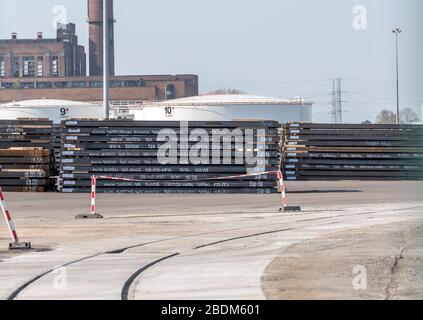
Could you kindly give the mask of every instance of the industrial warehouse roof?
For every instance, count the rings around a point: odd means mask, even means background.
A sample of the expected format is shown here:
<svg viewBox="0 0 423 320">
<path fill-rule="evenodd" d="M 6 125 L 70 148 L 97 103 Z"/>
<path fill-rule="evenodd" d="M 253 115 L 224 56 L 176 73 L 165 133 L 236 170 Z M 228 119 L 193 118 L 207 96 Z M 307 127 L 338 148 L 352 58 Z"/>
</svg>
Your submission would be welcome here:
<svg viewBox="0 0 423 320">
<path fill-rule="evenodd" d="M 45 99 L 40 99 L 38 100 L 37 100 L 14 101 L 10 103 L 0 105 L 0 107 L 7 107 L 11 108 L 16 107 L 48 107 L 67 106 L 65 107 L 74 106 L 93 106 L 93 104 L 88 103 L 84 102 L 72 101 L 65 100 Z"/>
<path fill-rule="evenodd" d="M 169 105 L 176 106 L 214 105 L 212 106 L 220 105 L 265 105 L 302 105 L 313 104 L 312 100 L 300 98 L 288 99 L 276 98 L 260 96 L 246 95 L 206 95 L 202 96 L 198 96 L 173 100 L 169 100 L 162 102 L 157 103 L 154 105 L 163 106 Z"/>
</svg>

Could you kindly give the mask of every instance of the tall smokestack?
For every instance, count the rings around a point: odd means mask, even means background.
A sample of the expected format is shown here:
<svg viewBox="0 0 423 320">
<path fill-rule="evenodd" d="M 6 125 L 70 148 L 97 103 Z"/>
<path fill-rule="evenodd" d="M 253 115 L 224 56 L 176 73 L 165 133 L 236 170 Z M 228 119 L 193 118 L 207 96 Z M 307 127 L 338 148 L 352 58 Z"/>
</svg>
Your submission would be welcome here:
<svg viewBox="0 0 423 320">
<path fill-rule="evenodd" d="M 89 34 L 89 64 L 90 76 L 99 76 L 103 75 L 103 0 L 88 0 L 88 12 Z M 108 14 L 109 18 L 108 24 L 109 30 L 109 39 L 110 43 L 109 48 L 109 75 L 115 75 L 114 56 L 114 23 L 113 4 L 113 0 L 109 0 Z"/>
</svg>

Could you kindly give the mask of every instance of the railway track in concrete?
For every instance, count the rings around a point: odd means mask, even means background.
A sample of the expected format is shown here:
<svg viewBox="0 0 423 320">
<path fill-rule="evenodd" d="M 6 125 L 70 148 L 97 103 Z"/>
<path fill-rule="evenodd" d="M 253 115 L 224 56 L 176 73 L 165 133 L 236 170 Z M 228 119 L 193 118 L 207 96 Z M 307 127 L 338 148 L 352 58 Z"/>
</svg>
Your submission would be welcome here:
<svg viewBox="0 0 423 320">
<path fill-rule="evenodd" d="M 87 292 L 86 299 L 144 299 L 142 288 L 145 275 L 150 286 L 154 277 L 164 278 L 173 272 L 173 265 L 176 274 L 188 280 L 196 276 L 194 271 L 191 275 L 184 271 L 184 266 L 200 265 L 195 271 L 201 272 L 202 266 L 207 271 L 207 264 L 220 259 L 224 262 L 223 266 L 228 266 L 243 271 L 243 260 L 230 259 L 239 255 L 248 262 L 253 254 L 267 253 L 258 256 L 259 263 L 253 267 L 256 277 L 280 250 L 302 240 L 311 238 L 322 233 L 354 228 L 363 225 L 373 225 L 386 222 L 390 218 L 397 219 L 399 212 L 422 210 L 422 205 L 389 210 L 371 210 L 332 215 L 319 213 L 312 218 L 304 219 L 308 215 L 294 216 L 285 216 L 286 221 L 274 223 L 252 223 L 248 220 L 244 221 L 242 226 L 235 228 L 224 228 L 207 232 L 178 237 L 172 237 L 136 244 L 91 255 L 65 263 L 61 267 L 67 268 L 71 291 L 63 292 L 51 291 L 51 285 L 56 267 L 50 268 L 22 284 L 7 297 L 9 300 L 22 299 L 71 299 L 80 290 Z M 254 288 L 245 298 L 260 298 L 260 288 Z M 101 286 L 90 289 L 91 284 L 103 281 Z M 239 277 L 237 285 L 242 285 L 243 278 Z M 217 280 L 212 275 L 210 282 Z M 146 298 L 155 297 L 149 293 Z"/>
</svg>

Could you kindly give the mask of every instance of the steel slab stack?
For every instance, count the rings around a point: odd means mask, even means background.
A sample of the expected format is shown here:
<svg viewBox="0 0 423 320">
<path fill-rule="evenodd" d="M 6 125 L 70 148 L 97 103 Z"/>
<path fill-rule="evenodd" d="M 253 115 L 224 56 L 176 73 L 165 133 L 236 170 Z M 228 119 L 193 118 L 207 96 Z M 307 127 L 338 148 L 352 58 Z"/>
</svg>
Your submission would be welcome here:
<svg viewBox="0 0 423 320">
<path fill-rule="evenodd" d="M 43 120 L 15 120 L 17 121 L 0 120 L 0 185 L 2 185 L 4 191 L 21 192 L 41 192 L 46 190 L 49 186 L 50 168 L 51 129 L 52 125 L 51 121 Z"/>
<path fill-rule="evenodd" d="M 52 176 L 59 176 L 60 171 L 61 159 L 61 125 L 57 124 L 54 124 L 52 128 L 52 147 L 51 151 L 52 155 Z"/>
<path fill-rule="evenodd" d="M 325 124 L 291 123 L 285 125 L 283 130 L 282 167 L 286 179 L 290 181 L 313 180 L 423 180 L 423 125 L 401 125 Z"/>
<path fill-rule="evenodd" d="M 245 161 L 235 164 L 235 143 L 231 143 L 230 164 L 193 165 L 192 162 L 174 165 L 161 165 L 157 157 L 159 147 L 163 145 L 164 141 L 158 141 L 158 134 L 164 129 L 170 129 L 177 133 L 178 158 L 199 141 L 186 141 L 185 135 L 180 133 L 180 122 L 150 122 L 121 120 L 109 121 L 71 120 L 62 122 L 61 184 L 63 192 L 89 192 L 91 175 L 141 180 L 143 181 L 119 181 L 103 179 L 97 179 L 97 191 L 105 193 L 192 193 L 215 194 L 250 193 L 261 193 L 265 194 L 278 192 L 275 174 L 265 174 L 234 179 L 206 180 L 213 178 L 247 174 L 248 165 Z M 255 151 L 259 143 L 264 149 L 266 159 L 257 166 L 253 165 L 255 172 L 280 170 L 280 126 L 279 122 L 244 121 L 240 122 L 188 122 L 188 133 L 200 128 L 210 134 L 215 130 L 240 128 L 243 135 L 247 129 L 264 129 L 264 135 L 255 136 Z M 210 142 L 205 146 L 212 155 L 212 150 L 221 149 L 223 145 Z"/>
</svg>

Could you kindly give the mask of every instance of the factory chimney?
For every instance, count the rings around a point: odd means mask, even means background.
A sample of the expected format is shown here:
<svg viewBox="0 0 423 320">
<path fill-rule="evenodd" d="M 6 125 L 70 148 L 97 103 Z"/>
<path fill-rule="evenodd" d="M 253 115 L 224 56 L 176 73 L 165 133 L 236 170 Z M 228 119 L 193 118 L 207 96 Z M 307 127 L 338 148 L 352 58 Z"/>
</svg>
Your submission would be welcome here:
<svg viewBox="0 0 423 320">
<path fill-rule="evenodd" d="M 88 12 L 89 34 L 89 64 L 90 76 L 103 76 L 103 0 L 88 0 Z M 108 23 L 109 27 L 109 75 L 115 75 L 114 56 L 114 27 L 113 0 L 109 0 L 108 13 L 109 19 Z"/>
</svg>

